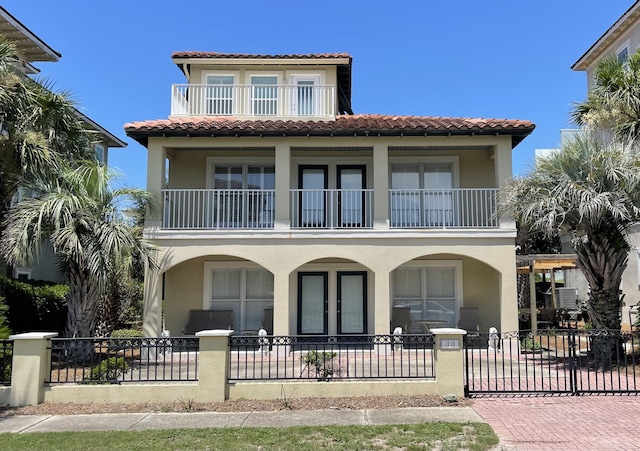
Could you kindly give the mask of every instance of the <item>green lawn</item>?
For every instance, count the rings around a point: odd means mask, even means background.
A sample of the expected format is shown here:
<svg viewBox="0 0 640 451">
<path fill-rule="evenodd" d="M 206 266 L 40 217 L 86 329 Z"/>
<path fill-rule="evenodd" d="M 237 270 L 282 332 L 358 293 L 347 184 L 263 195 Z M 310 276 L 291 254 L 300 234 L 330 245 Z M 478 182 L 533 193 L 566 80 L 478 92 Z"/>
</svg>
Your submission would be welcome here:
<svg viewBox="0 0 640 451">
<path fill-rule="evenodd" d="M 156 430 L 136 431 L 0 434 L 0 449 L 4 451 L 50 450 L 81 451 L 107 450 L 112 451 L 125 450 L 130 451 L 147 450 L 160 451 L 164 450 L 251 451 L 289 450 L 298 451 L 342 450 L 347 451 L 400 450 L 413 451 L 438 449 L 443 450 L 486 450 L 498 443 L 498 438 L 487 424 L 477 423 L 462 424 L 452 423 L 427 423 L 407 425 L 303 427 L 279 428 L 236 428 Z"/>
</svg>

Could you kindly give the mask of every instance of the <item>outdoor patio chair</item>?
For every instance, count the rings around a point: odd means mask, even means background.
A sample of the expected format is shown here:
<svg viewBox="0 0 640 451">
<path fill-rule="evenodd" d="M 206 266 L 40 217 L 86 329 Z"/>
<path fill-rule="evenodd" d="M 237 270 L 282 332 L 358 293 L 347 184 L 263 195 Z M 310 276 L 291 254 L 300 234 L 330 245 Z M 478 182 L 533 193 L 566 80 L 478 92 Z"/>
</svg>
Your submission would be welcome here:
<svg viewBox="0 0 640 451">
<path fill-rule="evenodd" d="M 460 310 L 460 316 L 457 327 L 461 329 L 466 330 L 468 336 L 478 336 L 480 331 L 479 310 L 477 307 L 461 307 Z"/>
<path fill-rule="evenodd" d="M 401 327 L 404 333 L 410 333 L 410 330 L 412 322 L 411 315 L 411 311 L 410 307 L 393 307 L 392 312 L 391 324 L 390 331 L 392 331 L 397 327 Z"/>
<path fill-rule="evenodd" d="M 184 334 L 191 335 L 203 330 L 220 329 L 225 329 L 229 330 L 233 328 L 233 310 L 190 310 L 189 315 L 188 322 L 184 329 Z"/>
<path fill-rule="evenodd" d="M 558 326 L 558 318 L 556 313 L 556 309 L 551 308 L 547 309 L 548 308 L 539 309 L 540 311 L 537 316 L 537 322 L 538 328 L 550 328 Z"/>
</svg>

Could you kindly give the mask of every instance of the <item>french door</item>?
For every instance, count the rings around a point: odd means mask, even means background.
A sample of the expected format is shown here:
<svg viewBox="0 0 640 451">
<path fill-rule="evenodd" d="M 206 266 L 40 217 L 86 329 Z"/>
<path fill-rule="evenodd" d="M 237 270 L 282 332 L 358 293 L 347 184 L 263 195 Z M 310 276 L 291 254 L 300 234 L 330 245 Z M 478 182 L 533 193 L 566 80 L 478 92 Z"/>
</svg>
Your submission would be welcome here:
<svg viewBox="0 0 640 451">
<path fill-rule="evenodd" d="M 352 165 L 348 166 L 337 166 L 337 182 L 338 194 L 337 199 L 338 223 L 340 227 L 362 227 L 365 223 L 365 204 L 366 170 L 364 165 Z"/>
<path fill-rule="evenodd" d="M 367 294 L 367 275 L 365 271 L 338 271 L 335 275 L 335 293 L 329 293 L 329 284 L 330 272 L 324 271 L 320 272 L 298 272 L 298 335 L 350 334 L 367 334 L 367 310 L 366 306 Z"/>
<path fill-rule="evenodd" d="M 362 271 L 356 272 L 337 272 L 337 334 L 367 334 L 367 323 L 366 300 L 367 296 L 366 285 L 366 272 Z"/>
<path fill-rule="evenodd" d="M 300 202 L 298 223 L 303 227 L 322 228 L 327 226 L 327 198 L 328 178 L 328 166 L 324 165 L 305 165 L 299 167 L 299 186 L 301 190 L 299 201 Z"/>
</svg>

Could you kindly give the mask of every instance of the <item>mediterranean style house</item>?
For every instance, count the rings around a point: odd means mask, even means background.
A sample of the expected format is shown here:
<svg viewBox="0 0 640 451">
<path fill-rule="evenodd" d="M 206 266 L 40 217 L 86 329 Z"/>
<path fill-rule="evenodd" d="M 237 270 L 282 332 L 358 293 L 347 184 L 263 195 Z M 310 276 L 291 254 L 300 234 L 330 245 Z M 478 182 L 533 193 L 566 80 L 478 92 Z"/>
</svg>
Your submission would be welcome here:
<svg viewBox="0 0 640 451">
<path fill-rule="evenodd" d="M 511 150 L 535 129 L 533 123 L 520 120 L 456 118 L 352 114 L 352 57 L 346 53 L 273 55 L 202 52 L 174 52 L 173 61 L 186 77 L 186 83 L 171 86 L 171 115 L 166 119 L 126 123 L 125 133 L 148 149 L 147 188 L 162 200 L 162 212 L 145 220 L 144 236 L 157 244 L 159 269 L 146 274 L 143 324 L 145 335 L 159 335 L 164 328 L 174 336 L 193 331 L 192 313 L 205 311 L 217 326 L 234 329 L 237 333 L 255 333 L 260 327 L 276 335 L 388 334 L 393 326 L 417 334 L 431 327 L 456 327 L 464 308 L 476 310 L 482 331 L 494 325 L 504 331 L 517 330 L 515 224 L 509 216 L 498 213 L 496 197 L 511 174 Z"/>
<path fill-rule="evenodd" d="M 587 73 L 587 88 L 588 92 L 592 90 L 595 82 L 595 73 L 598 63 L 606 58 L 615 57 L 624 62 L 631 54 L 640 50 L 640 1 L 635 1 L 629 9 L 603 34 L 588 49 L 571 67 L 574 71 L 582 71 Z M 623 305 L 621 314 L 622 322 L 630 325 L 636 322 L 637 316 L 638 304 L 640 304 L 640 227 L 637 226 L 629 232 L 629 239 L 632 249 L 628 260 L 628 264 L 623 276 L 621 290 L 624 295 Z M 576 286 L 584 279 L 576 274 Z M 586 282 L 583 282 L 583 290 L 587 291 Z"/>
<path fill-rule="evenodd" d="M 58 62 L 62 55 L 54 49 L 1 6 L 0 7 L 0 35 L 13 42 L 16 50 L 16 69 L 28 75 L 40 74 L 40 70 L 33 64 L 45 62 Z M 45 245 L 41 256 L 37 263 L 30 267 L 12 268 L 7 268 L 8 276 L 23 279 L 38 279 L 59 282 L 59 276 L 54 255 L 50 246 Z M 92 133 L 93 139 L 92 144 L 98 161 L 107 164 L 109 148 L 125 148 L 127 144 L 80 111 L 75 111 L 79 118 L 86 127 Z"/>
</svg>

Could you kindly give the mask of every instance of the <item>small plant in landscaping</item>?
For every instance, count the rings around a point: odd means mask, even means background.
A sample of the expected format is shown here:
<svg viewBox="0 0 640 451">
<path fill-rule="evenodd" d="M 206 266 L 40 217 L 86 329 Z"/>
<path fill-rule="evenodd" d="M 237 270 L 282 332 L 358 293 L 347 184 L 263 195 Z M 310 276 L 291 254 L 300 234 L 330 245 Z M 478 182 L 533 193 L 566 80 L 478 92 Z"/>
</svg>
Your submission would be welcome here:
<svg viewBox="0 0 640 451">
<path fill-rule="evenodd" d="M 144 336 L 141 330 L 131 329 L 117 329 L 112 332 L 110 336 L 112 337 L 110 338 L 136 338 Z"/>
<path fill-rule="evenodd" d="M 287 395 L 286 391 L 284 386 L 281 386 L 281 399 L 280 401 L 283 407 L 292 411 L 293 407 L 291 403 L 291 396 L 295 390 L 295 386 L 293 389 L 291 393 L 291 395 Z"/>
<path fill-rule="evenodd" d="M 117 381 L 118 377 L 126 373 L 129 368 L 124 358 L 120 357 L 111 357 L 102 361 L 91 369 L 90 375 L 88 380 L 96 382 L 112 382 Z"/>
<path fill-rule="evenodd" d="M 335 374 L 333 373 L 339 372 L 339 368 L 334 360 L 338 354 L 334 352 L 320 352 L 312 350 L 300 357 L 303 364 L 305 364 L 305 368 L 313 368 L 317 377 L 322 380 L 327 380 Z"/>
<path fill-rule="evenodd" d="M 520 339 L 520 343 L 522 351 L 538 351 L 542 349 L 541 343 L 540 342 L 535 340 L 531 333 Z"/>
<path fill-rule="evenodd" d="M 194 400 L 191 398 L 186 399 L 186 400 L 181 397 L 178 400 L 178 401 L 182 407 L 183 410 L 188 411 L 193 411 L 195 407 L 194 404 Z"/>
</svg>

